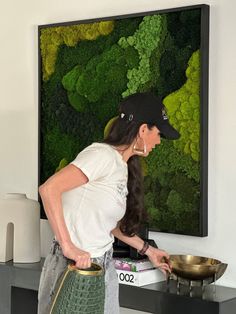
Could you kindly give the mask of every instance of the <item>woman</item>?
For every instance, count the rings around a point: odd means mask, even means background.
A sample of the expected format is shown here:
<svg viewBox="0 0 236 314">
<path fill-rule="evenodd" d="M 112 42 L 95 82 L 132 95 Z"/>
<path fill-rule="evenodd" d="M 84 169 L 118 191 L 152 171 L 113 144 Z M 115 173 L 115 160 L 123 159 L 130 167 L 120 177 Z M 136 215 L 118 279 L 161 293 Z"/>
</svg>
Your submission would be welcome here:
<svg viewBox="0 0 236 314">
<path fill-rule="evenodd" d="M 39 189 L 46 214 L 55 236 L 51 250 L 45 261 L 40 281 L 38 314 L 47 314 L 56 282 L 66 267 L 69 261 L 73 260 L 78 268 L 89 268 L 92 260 L 100 264 L 105 268 L 105 282 L 106 286 L 105 299 L 105 314 L 113 314 L 119 313 L 118 291 L 118 281 L 112 260 L 112 244 L 114 240 L 114 236 L 138 250 L 140 254 L 146 254 L 154 266 L 165 272 L 170 272 L 167 253 L 149 245 L 136 235 L 140 223 L 145 216 L 143 205 L 142 180 L 139 156 L 146 157 L 155 146 L 160 144 L 162 136 L 168 139 L 177 139 L 180 135 L 169 123 L 164 107 L 160 99 L 149 93 L 138 93 L 128 97 L 121 102 L 119 115 L 112 125 L 108 134 L 103 143 L 94 143 L 83 150 L 72 163 L 48 179 Z"/>
</svg>

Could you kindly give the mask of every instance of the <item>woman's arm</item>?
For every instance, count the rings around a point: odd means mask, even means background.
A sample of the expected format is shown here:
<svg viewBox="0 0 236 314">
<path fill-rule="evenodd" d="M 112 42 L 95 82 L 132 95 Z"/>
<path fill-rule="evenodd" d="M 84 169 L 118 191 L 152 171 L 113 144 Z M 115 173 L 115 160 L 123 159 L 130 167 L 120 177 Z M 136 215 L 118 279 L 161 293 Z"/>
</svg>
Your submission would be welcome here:
<svg viewBox="0 0 236 314">
<path fill-rule="evenodd" d="M 145 255 L 147 255 L 149 259 L 155 267 L 160 268 L 164 273 L 169 272 L 171 272 L 170 266 L 168 262 L 169 258 L 169 256 L 165 251 L 149 246 L 149 247 L 145 253 Z M 112 234 L 117 238 L 130 246 L 131 246 L 139 251 L 143 248 L 144 242 L 141 238 L 136 235 L 132 237 L 127 236 L 122 233 L 119 227 L 116 227 L 116 228 L 112 230 Z"/>
<path fill-rule="evenodd" d="M 64 218 L 62 204 L 62 193 L 80 186 L 88 182 L 88 178 L 86 176 L 81 170 L 74 165 L 70 164 L 52 176 L 43 184 L 39 187 L 39 191 L 43 204 L 45 211 L 52 229 L 62 249 L 64 255 L 69 258 L 76 262 L 76 266 L 81 268 L 85 268 L 90 266 L 90 254 L 78 248 L 72 243 Z"/>
<path fill-rule="evenodd" d="M 116 228 L 112 230 L 112 234 L 117 238 L 130 246 L 131 246 L 139 251 L 140 250 L 142 249 L 144 242 L 141 238 L 135 235 L 136 236 L 131 237 L 124 235 L 121 231 L 119 227 L 116 227 Z"/>
</svg>

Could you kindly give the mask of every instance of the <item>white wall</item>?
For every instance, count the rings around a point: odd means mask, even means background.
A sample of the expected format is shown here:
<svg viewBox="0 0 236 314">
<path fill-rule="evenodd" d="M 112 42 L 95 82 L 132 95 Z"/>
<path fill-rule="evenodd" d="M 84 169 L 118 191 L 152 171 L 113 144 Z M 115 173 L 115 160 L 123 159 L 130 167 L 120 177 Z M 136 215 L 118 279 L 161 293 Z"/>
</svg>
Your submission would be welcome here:
<svg viewBox="0 0 236 314">
<path fill-rule="evenodd" d="M 109 0 L 42 0 L 38 1 L 28 0 L 20 1 L 5 1 L 1 3 L 0 20 L 0 40 L 1 44 L 0 53 L 0 89 L 1 93 L 0 116 L 0 197 L 7 192 L 22 192 L 35 199 L 37 198 L 38 145 L 37 84 L 37 25 L 67 21 L 155 10 L 201 3 L 201 1 L 185 0 L 174 1 L 168 0 L 121 0 L 117 1 Z M 236 21 L 235 17 L 236 3 L 232 0 L 211 0 L 206 3 L 211 5 L 210 60 L 209 122 L 209 236 L 205 238 L 156 233 L 151 233 L 150 237 L 156 240 L 160 247 L 165 249 L 171 253 L 188 253 L 211 256 L 219 259 L 229 264 L 227 272 L 218 283 L 236 287 L 236 252 L 234 243 L 236 224 L 236 212 L 234 182 L 236 175 L 235 161 L 236 157 L 235 139 L 236 119 L 235 93 L 236 61 L 236 44 L 235 35 Z M 43 231 L 43 255 L 47 249 L 47 241 Z M 45 230 L 47 224 L 44 220 L 41 229 Z M 46 236 L 50 237 L 49 230 Z"/>
</svg>

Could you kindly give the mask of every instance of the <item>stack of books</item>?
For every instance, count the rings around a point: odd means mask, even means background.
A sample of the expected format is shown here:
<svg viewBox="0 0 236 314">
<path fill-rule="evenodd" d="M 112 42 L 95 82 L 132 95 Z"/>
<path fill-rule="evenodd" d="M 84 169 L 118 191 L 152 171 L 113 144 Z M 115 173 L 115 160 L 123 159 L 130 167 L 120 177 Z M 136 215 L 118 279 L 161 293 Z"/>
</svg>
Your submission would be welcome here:
<svg viewBox="0 0 236 314">
<path fill-rule="evenodd" d="M 115 264 L 115 266 L 118 276 L 119 283 L 124 284 L 136 286 L 141 286 L 165 280 L 163 273 L 157 269 L 154 268 L 152 264 L 147 258 L 140 260 L 133 260 L 129 258 L 117 258 L 117 257 L 113 259 Z"/>
</svg>

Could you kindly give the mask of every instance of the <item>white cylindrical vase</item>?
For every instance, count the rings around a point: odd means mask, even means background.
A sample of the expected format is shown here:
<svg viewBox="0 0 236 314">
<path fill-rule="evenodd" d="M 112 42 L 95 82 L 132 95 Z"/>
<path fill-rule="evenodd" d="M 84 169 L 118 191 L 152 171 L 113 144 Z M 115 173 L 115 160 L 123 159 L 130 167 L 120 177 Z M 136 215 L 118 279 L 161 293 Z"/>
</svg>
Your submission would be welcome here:
<svg viewBox="0 0 236 314">
<path fill-rule="evenodd" d="M 30 263 L 39 262 L 41 257 L 40 246 L 40 208 L 39 204 L 36 200 L 28 199 L 25 194 L 15 193 L 8 193 L 4 198 L 0 199 L 0 262 L 6 262 L 12 259 L 14 263 Z"/>
</svg>

